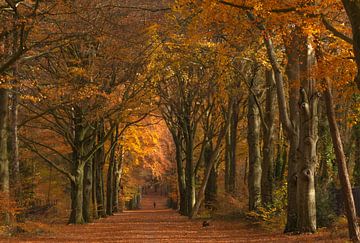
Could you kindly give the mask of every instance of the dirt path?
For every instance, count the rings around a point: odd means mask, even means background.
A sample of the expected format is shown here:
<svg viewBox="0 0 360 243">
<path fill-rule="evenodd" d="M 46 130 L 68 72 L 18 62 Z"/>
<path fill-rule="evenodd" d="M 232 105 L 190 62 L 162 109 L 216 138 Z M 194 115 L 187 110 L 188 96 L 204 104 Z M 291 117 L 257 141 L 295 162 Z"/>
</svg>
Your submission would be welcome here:
<svg viewBox="0 0 360 243">
<path fill-rule="evenodd" d="M 141 210 L 131 211 L 127 211 L 104 219 L 98 220 L 94 223 L 90 224 L 77 226 L 71 225 L 56 227 L 56 233 L 44 236 L 39 236 L 35 238 L 20 238 L 8 240 L 6 242 L 316 242 L 322 241 L 325 242 L 336 242 L 327 235 L 321 234 L 302 236 L 289 236 L 281 234 L 271 234 L 268 232 L 259 232 L 259 229 L 252 229 L 240 222 L 220 221 L 212 221 L 209 227 L 202 227 L 202 221 L 190 221 L 185 217 L 181 216 L 172 210 L 166 209 L 165 198 L 158 195 L 150 195 L 143 198 Z M 156 202 L 156 209 L 153 208 L 153 202 Z"/>
</svg>

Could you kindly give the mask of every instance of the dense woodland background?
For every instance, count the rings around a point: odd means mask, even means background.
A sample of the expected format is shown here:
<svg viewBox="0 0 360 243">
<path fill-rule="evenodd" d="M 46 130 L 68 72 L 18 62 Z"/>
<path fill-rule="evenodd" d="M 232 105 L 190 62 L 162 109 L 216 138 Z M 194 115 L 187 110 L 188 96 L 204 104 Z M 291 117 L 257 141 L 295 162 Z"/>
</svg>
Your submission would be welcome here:
<svg viewBox="0 0 360 243">
<path fill-rule="evenodd" d="M 37 217 L 61 219 L 68 216 L 68 223 L 77 224 L 87 223 L 123 210 L 137 208 L 141 195 L 155 189 L 167 195 L 169 206 L 190 218 L 201 216 L 229 215 L 281 225 L 288 232 L 316 232 L 319 227 L 329 227 L 344 214 L 347 218 L 350 239 L 360 241 L 355 205 L 360 202 L 360 161 L 360 0 L 267 0 L 183 0 L 165 1 L 138 0 L 72 1 L 0 0 L 0 208 L 2 229 Z"/>
</svg>

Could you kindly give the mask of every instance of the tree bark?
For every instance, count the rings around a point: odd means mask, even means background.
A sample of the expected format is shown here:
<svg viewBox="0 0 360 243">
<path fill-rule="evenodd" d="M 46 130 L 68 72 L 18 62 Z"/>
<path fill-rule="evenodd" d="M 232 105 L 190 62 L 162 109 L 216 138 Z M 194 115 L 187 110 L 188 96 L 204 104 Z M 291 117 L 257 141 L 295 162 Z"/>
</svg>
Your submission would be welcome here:
<svg viewBox="0 0 360 243">
<path fill-rule="evenodd" d="M 87 161 L 81 161 L 84 165 L 84 185 L 83 183 L 84 191 L 83 212 L 84 220 L 86 223 L 91 221 L 93 217 L 92 212 L 91 214 L 92 189 L 92 185 L 94 182 L 93 173 L 92 168 L 93 170 L 93 157 L 87 159 Z M 82 149 L 83 153 L 80 158 L 84 158 L 87 154 L 93 150 L 95 144 L 96 138 L 96 131 L 94 134 L 94 132 L 90 125 L 86 128 L 85 136 L 83 140 L 82 141 Z"/>
<path fill-rule="evenodd" d="M 282 175 L 284 174 L 286 162 L 288 162 L 287 189 L 287 222 L 284 232 L 297 232 L 297 177 L 298 151 L 297 151 L 299 143 L 299 118 L 298 105 L 299 93 L 297 87 L 299 85 L 300 75 L 300 63 L 298 49 L 298 38 L 294 31 L 294 37 L 286 41 L 286 53 L 288 61 L 286 68 L 286 74 L 288 78 L 289 86 L 289 121 L 286 122 L 285 114 L 287 114 L 286 107 L 287 106 L 281 105 L 284 101 L 279 101 L 285 99 L 285 97 L 279 98 L 279 95 L 284 95 L 280 90 L 284 89 L 282 81 L 283 80 L 278 78 L 276 84 L 278 92 L 277 93 L 279 102 L 279 112 L 284 115 L 280 116 L 285 136 L 289 142 L 289 148 L 288 159 L 283 161 Z"/>
<path fill-rule="evenodd" d="M 123 209 L 121 209 L 119 203 L 120 189 L 120 185 L 122 173 L 123 163 L 123 154 L 122 147 L 120 144 L 118 148 L 119 153 L 119 157 L 115 160 L 114 169 L 114 173 L 113 200 L 114 209 L 113 212 L 119 212 Z M 118 134 L 118 131 L 116 131 L 116 134 Z"/>
<path fill-rule="evenodd" d="M 106 198 L 104 184 L 103 167 L 105 163 L 105 152 L 104 145 L 96 152 L 95 157 L 95 172 L 96 178 L 95 176 L 96 196 L 96 200 L 98 215 L 100 217 L 106 217 Z M 104 125 L 102 122 L 99 126 L 98 135 L 98 141 L 103 141 L 104 137 Z"/>
<path fill-rule="evenodd" d="M 248 143 L 249 167 L 248 186 L 249 196 L 249 210 L 253 211 L 258 209 L 261 205 L 261 176 L 262 172 L 261 165 L 260 142 L 260 116 L 258 108 L 254 95 L 250 93 L 248 100 L 248 132 L 247 139 Z"/>
<path fill-rule="evenodd" d="M 325 98 L 327 114 L 332 139 L 338 166 L 338 171 L 344 198 L 347 219 L 348 221 L 349 236 L 352 241 L 356 242 L 360 242 L 360 234 L 357 221 L 355 205 L 352 192 L 349 176 L 347 168 L 346 159 L 341 139 L 341 136 L 337 125 L 332 94 L 329 81 L 327 78 L 327 88 L 325 91 Z"/>
<path fill-rule="evenodd" d="M 71 211 L 69 220 L 69 224 L 81 224 L 85 223 L 85 221 L 83 215 L 83 189 L 84 171 L 84 167 L 82 166 L 76 166 L 74 169 L 73 173 L 75 180 L 71 182 Z"/>
<path fill-rule="evenodd" d="M 7 148 L 8 142 L 8 91 L 5 89 L 0 89 L 0 192 L 5 199 L 8 200 L 10 195 L 9 180 L 10 180 L 9 175 L 9 169 L 8 150 L 8 146 Z M 4 223 L 9 225 L 10 221 L 9 215 L 6 212 L 4 218 Z"/>
<path fill-rule="evenodd" d="M 189 215 L 186 193 L 186 186 L 184 170 L 183 166 L 182 147 L 180 143 L 180 138 L 176 137 L 174 139 L 176 156 L 177 174 L 178 189 L 179 195 L 178 202 L 179 200 L 179 210 L 180 214 L 185 215 Z"/>
<path fill-rule="evenodd" d="M 211 170 L 207 185 L 206 184 L 205 195 L 205 206 L 209 208 L 209 209 L 213 209 L 216 202 L 217 190 L 217 175 L 216 170 L 214 165 Z M 213 147 L 211 142 L 208 142 L 206 146 L 204 154 L 204 163 L 206 167 L 210 166 L 209 164 L 211 161 L 211 157 L 214 152 Z"/>
<path fill-rule="evenodd" d="M 301 79 L 300 100 L 299 104 L 300 108 L 300 124 L 299 149 L 299 158 L 297 174 L 297 179 L 298 183 L 297 188 L 297 198 L 298 214 L 297 227 L 300 232 L 316 232 L 316 213 L 315 190 L 315 170 L 317 162 L 317 150 L 316 152 L 318 137 L 318 106 L 319 94 L 316 90 L 315 78 L 314 80 L 311 75 L 312 69 L 315 62 L 315 54 L 314 50 L 309 43 L 309 36 L 303 36 L 303 46 L 301 54 L 301 62 L 300 67 Z"/>
<path fill-rule="evenodd" d="M 10 141 L 11 147 L 10 151 L 11 155 L 9 157 L 11 160 L 11 171 L 12 183 L 14 187 L 15 193 L 15 199 L 19 199 L 21 187 L 20 182 L 19 150 L 18 129 L 18 96 L 16 93 L 12 93 L 11 98 L 11 106 L 10 121 L 11 121 L 9 125 L 10 129 Z"/>
<path fill-rule="evenodd" d="M 110 157 L 107 175 L 107 183 L 106 198 L 107 196 L 106 203 L 107 201 L 106 211 L 107 215 L 113 215 L 113 207 L 114 199 L 113 201 L 114 191 L 114 171 L 115 163 L 116 159 L 115 154 L 117 147 L 115 143 L 117 143 L 117 138 L 115 132 L 111 139 L 111 146 L 113 146 L 111 149 L 110 153 Z"/>
<path fill-rule="evenodd" d="M 229 104 L 229 112 L 232 114 L 230 126 L 229 130 L 226 136 L 225 155 L 225 191 L 228 193 L 235 193 L 236 177 L 236 158 L 237 136 L 237 130 L 239 119 L 239 106 L 238 102 L 230 101 Z M 235 101 L 236 97 L 233 97 L 231 99 Z"/>
<path fill-rule="evenodd" d="M 273 187 L 274 175 L 273 170 L 274 148 L 274 112 L 275 112 L 274 105 L 274 83 L 273 74 L 272 70 L 267 70 L 266 73 L 266 99 L 264 119 L 266 124 L 263 124 L 263 129 L 264 133 L 263 138 L 263 158 L 261 168 L 262 166 L 261 185 L 261 190 L 262 204 L 265 206 L 270 206 L 273 201 Z"/>
</svg>

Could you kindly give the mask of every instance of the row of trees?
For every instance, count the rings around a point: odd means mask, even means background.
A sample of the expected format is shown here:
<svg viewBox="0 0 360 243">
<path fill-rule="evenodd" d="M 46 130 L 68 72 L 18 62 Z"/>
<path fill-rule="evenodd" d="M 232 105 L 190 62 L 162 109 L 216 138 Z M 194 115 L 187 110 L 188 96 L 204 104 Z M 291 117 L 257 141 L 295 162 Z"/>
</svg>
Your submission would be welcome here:
<svg viewBox="0 0 360 243">
<path fill-rule="evenodd" d="M 26 156 L 25 151 L 30 151 L 33 159 L 37 158 L 47 163 L 68 179 L 71 190 L 71 212 L 68 223 L 81 224 L 119 211 L 119 195 L 124 156 L 130 159 L 129 144 L 125 136 L 133 136 L 128 131 L 129 127 L 142 121 L 151 113 L 151 93 L 147 84 L 140 74 L 145 58 L 139 54 L 148 48 L 144 45 L 146 38 L 146 28 L 155 14 L 144 17 L 142 13 L 149 11 L 112 1 L 43 2 L 39 1 L 4 1 L 0 6 L 1 29 L 0 84 L 1 127 L 0 138 L 0 163 L 1 193 L 3 202 L 14 200 L 22 207 L 20 161 L 28 159 L 18 155 Z M 4 221 L 10 223 L 9 206 L 4 209 Z M 105 164 L 107 169 L 105 177 Z"/>
<path fill-rule="evenodd" d="M 170 24 L 160 27 L 154 34 L 155 54 L 149 65 L 150 73 L 156 84 L 155 88 L 160 98 L 159 106 L 175 143 L 180 207 L 180 212 L 191 217 L 195 216 L 204 197 L 213 193 L 221 155 L 225 156 L 225 191 L 232 193 L 235 186 L 237 128 L 242 103 L 247 97 L 247 133 L 249 168 L 248 183 L 249 209 L 256 211 L 261 207 L 271 207 L 273 201 L 274 161 L 284 153 L 279 145 L 275 156 L 276 141 L 275 136 L 283 131 L 288 148 L 287 165 L 287 217 L 286 232 L 315 232 L 317 227 L 316 220 L 316 187 L 318 159 L 322 151 L 318 150 L 319 130 L 319 118 L 326 113 L 327 121 L 322 119 L 320 125 L 326 124 L 330 132 L 349 224 L 350 238 L 360 240 L 347 163 L 352 158 L 350 138 L 341 135 L 341 130 L 359 117 L 354 107 L 354 118 L 346 117 L 339 125 L 337 119 L 341 114 L 334 103 L 343 104 L 347 101 L 336 101 L 332 94 L 332 86 L 349 97 L 348 103 L 358 95 L 354 87 L 358 83 L 354 64 L 358 64 L 358 27 L 359 1 L 353 1 L 282 1 L 184 1 L 177 1 L 173 6 Z M 344 138 L 350 149 L 344 151 Z M 281 124 L 280 128 L 274 125 L 277 118 Z M 348 37 L 352 28 L 354 38 Z M 334 22 L 340 22 L 344 26 L 337 26 Z M 203 176 L 199 176 L 200 171 L 204 171 Z"/>
</svg>

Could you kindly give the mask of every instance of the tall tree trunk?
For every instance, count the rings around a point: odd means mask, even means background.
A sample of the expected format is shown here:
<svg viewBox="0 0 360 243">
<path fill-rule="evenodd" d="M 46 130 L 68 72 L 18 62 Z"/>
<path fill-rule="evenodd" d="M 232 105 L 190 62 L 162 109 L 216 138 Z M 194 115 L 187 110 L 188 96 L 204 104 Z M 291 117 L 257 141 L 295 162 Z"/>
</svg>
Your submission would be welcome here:
<svg viewBox="0 0 360 243">
<path fill-rule="evenodd" d="M 114 208 L 113 212 L 120 212 L 121 209 L 119 203 L 120 183 L 122 174 L 123 162 L 123 154 L 122 147 L 120 144 L 118 149 L 119 153 L 119 157 L 115 160 L 114 167 L 114 177 L 113 196 L 113 202 Z M 118 134 L 118 131 L 115 132 Z"/>
<path fill-rule="evenodd" d="M 314 50 L 308 42 L 308 36 L 306 36 L 302 39 L 304 40 L 301 55 L 301 63 L 300 67 L 301 73 L 301 84 L 302 88 L 300 90 L 300 120 L 299 153 L 299 158 L 297 174 L 297 179 L 298 183 L 297 188 L 297 198 L 298 214 L 297 227 L 300 232 L 316 232 L 316 213 L 315 190 L 315 170 L 317 162 L 317 155 L 316 151 L 318 138 L 318 102 L 319 96 L 316 90 L 315 81 L 311 75 L 311 70 L 314 64 L 315 60 Z"/>
<path fill-rule="evenodd" d="M 9 170 L 8 149 L 7 145 L 8 143 L 8 128 L 7 124 L 8 120 L 8 91 L 5 89 L 0 89 L 0 192 L 5 199 L 5 200 L 9 200 L 9 195 L 10 191 L 9 184 Z M 4 224 L 8 224 L 10 220 L 9 215 L 5 212 L 4 219 Z"/>
<path fill-rule="evenodd" d="M 20 183 L 19 160 L 19 151 L 18 130 L 18 95 L 14 92 L 11 96 L 11 105 L 10 122 L 9 126 L 10 130 L 10 139 L 11 149 L 9 150 L 11 154 L 10 153 L 11 165 L 11 178 L 14 190 L 15 196 L 17 200 L 19 199 L 21 187 Z"/>
<path fill-rule="evenodd" d="M 266 101 L 264 119 L 266 124 L 263 124 L 263 129 L 264 133 L 263 138 L 263 158 L 262 163 L 261 188 L 262 204 L 265 206 L 270 206 L 273 201 L 272 197 L 274 176 L 273 171 L 274 147 L 273 138 L 274 140 L 274 115 L 275 111 L 274 106 L 274 83 L 273 74 L 272 70 L 266 70 L 266 83 L 267 87 L 266 96 Z"/>
<path fill-rule="evenodd" d="M 82 161 L 83 164 L 84 162 L 84 186 L 83 184 L 84 190 L 83 213 L 85 223 L 86 222 L 90 222 L 94 215 L 93 216 L 91 212 L 92 190 L 92 185 L 94 182 L 93 173 L 92 168 L 93 170 L 93 157 L 89 158 L 87 158 L 87 161 Z M 96 139 L 96 132 L 93 131 L 92 126 L 88 125 L 83 142 L 82 140 L 83 153 L 81 157 L 83 158 L 93 150 L 94 148 L 95 143 Z"/>
<path fill-rule="evenodd" d="M 211 209 L 214 208 L 214 204 L 216 203 L 217 189 L 217 175 L 216 170 L 214 165 L 211 170 L 207 185 L 206 184 L 205 195 L 205 206 Z M 208 142 L 206 146 L 204 153 L 204 163 L 206 167 L 210 166 L 211 158 L 212 154 L 214 153 L 213 148 L 212 142 Z"/>
<path fill-rule="evenodd" d="M 11 68 L 13 80 L 11 83 L 13 85 L 11 94 L 10 117 L 9 122 L 10 120 L 9 129 L 10 147 L 9 149 L 10 155 L 11 181 L 14 194 L 16 200 L 19 200 L 20 192 L 20 182 L 19 163 L 18 130 L 18 89 L 16 86 L 18 82 L 18 65 L 16 62 Z M 17 29 L 18 21 L 18 17 L 15 13 L 13 16 L 13 31 L 12 50 L 12 54 L 16 53 L 19 43 L 19 34 Z"/>
<path fill-rule="evenodd" d="M 259 109 L 256 103 L 254 95 L 250 92 L 248 100 L 248 133 L 247 137 L 249 154 L 249 173 L 248 180 L 249 202 L 249 210 L 257 210 L 260 205 L 261 207 L 261 165 L 260 142 L 260 118 Z"/>
<path fill-rule="evenodd" d="M 96 157 L 95 164 L 95 168 L 96 172 L 95 173 L 96 177 L 94 183 L 95 181 L 96 189 L 96 200 L 98 208 L 98 216 L 101 217 L 106 217 L 106 198 L 104 184 L 103 168 L 105 163 L 105 150 L 103 145 L 96 153 L 95 156 Z M 104 125 L 102 122 L 99 127 L 98 136 L 98 141 L 103 141 L 105 132 L 104 129 Z"/>
<path fill-rule="evenodd" d="M 93 177 L 92 169 L 92 165 L 93 161 L 91 160 L 89 160 L 86 164 L 85 162 L 84 171 L 84 182 L 83 186 L 84 190 L 83 208 L 83 214 L 84 220 L 86 223 L 91 222 L 92 217 L 91 212 L 91 207 L 92 189 Z"/>
<path fill-rule="evenodd" d="M 344 198 L 347 219 L 350 239 L 355 242 L 360 242 L 360 234 L 357 221 L 356 212 L 352 191 L 348 172 L 346 163 L 346 159 L 342 144 L 341 137 L 337 124 L 335 115 L 333 99 L 331 91 L 330 84 L 329 80 L 327 78 L 327 88 L 325 91 L 325 97 L 327 113 L 331 135 L 335 152 L 336 158 L 338 165 L 338 170 Z"/>
<path fill-rule="evenodd" d="M 73 121 L 74 129 L 73 127 L 74 139 L 74 148 L 72 152 L 72 164 L 71 173 L 74 177 L 74 179 L 71 183 L 71 211 L 69 221 L 69 223 L 76 224 L 81 224 L 85 223 L 83 205 L 84 207 L 84 178 L 85 164 L 82 160 L 84 153 L 84 139 L 86 135 L 86 129 L 84 129 L 82 108 L 75 106 L 73 108 Z"/>
<path fill-rule="evenodd" d="M 115 154 L 117 147 L 115 143 L 117 143 L 117 138 L 115 132 L 111 139 L 111 145 L 112 147 L 110 152 L 110 156 L 108 169 L 107 176 L 107 183 L 106 198 L 107 196 L 106 203 L 107 201 L 106 211 L 107 215 L 112 215 L 113 213 L 113 202 L 114 204 L 113 198 L 114 194 L 113 192 L 114 186 L 113 188 L 114 182 L 114 171 L 115 163 L 116 159 Z"/>
<path fill-rule="evenodd" d="M 72 175 L 73 173 L 75 180 L 71 182 L 71 211 L 69 220 L 69 224 L 81 224 L 85 223 L 85 221 L 83 215 L 83 190 L 84 170 L 84 166 L 79 165 L 81 166 L 74 166 Z"/>
<path fill-rule="evenodd" d="M 176 158 L 177 170 L 177 179 L 178 185 L 179 199 L 178 197 L 179 205 L 179 210 L 180 214 L 185 215 L 189 215 L 186 193 L 186 185 L 183 164 L 182 160 L 183 160 L 181 143 L 178 137 L 176 137 L 174 141 L 175 145 Z"/>
<path fill-rule="evenodd" d="M 232 100 L 229 104 L 229 111 L 232 115 L 231 119 L 230 128 L 226 136 L 225 155 L 225 191 L 228 193 L 235 193 L 236 177 L 236 158 L 237 136 L 237 130 L 239 119 L 239 103 Z M 235 96 L 230 99 L 235 99 Z"/>
<path fill-rule="evenodd" d="M 286 69 L 286 73 L 289 83 L 289 118 L 287 118 L 287 112 L 285 104 L 285 99 L 283 89 L 283 82 L 278 73 L 276 82 L 280 116 L 282 125 L 286 137 L 289 142 L 289 146 L 288 159 L 283 161 L 282 175 L 284 174 L 286 162 L 288 162 L 287 185 L 287 222 L 284 232 L 297 232 L 297 166 L 298 160 L 297 151 L 299 143 L 299 120 L 298 103 L 299 95 L 298 88 L 300 77 L 300 64 L 298 50 L 298 39 L 296 34 L 291 40 L 287 40 L 286 51 L 288 62 Z"/>
<path fill-rule="evenodd" d="M 186 193 L 187 211 L 189 216 L 191 215 L 193 207 L 195 203 L 195 181 L 193 161 L 193 140 L 190 134 L 187 136 L 185 157 L 186 163 L 185 173 L 186 189 Z"/>
<path fill-rule="evenodd" d="M 344 6 L 352 26 L 353 38 L 353 45 L 355 57 L 358 69 L 358 73 L 355 80 L 357 84 L 359 91 L 360 89 L 360 0 L 342 0 Z"/>
<path fill-rule="evenodd" d="M 92 175 L 93 179 L 92 188 L 92 201 L 93 213 L 93 217 L 94 219 L 98 219 L 99 217 L 97 201 L 97 162 L 96 164 L 97 158 L 97 152 L 93 158 L 92 165 Z"/>
</svg>

